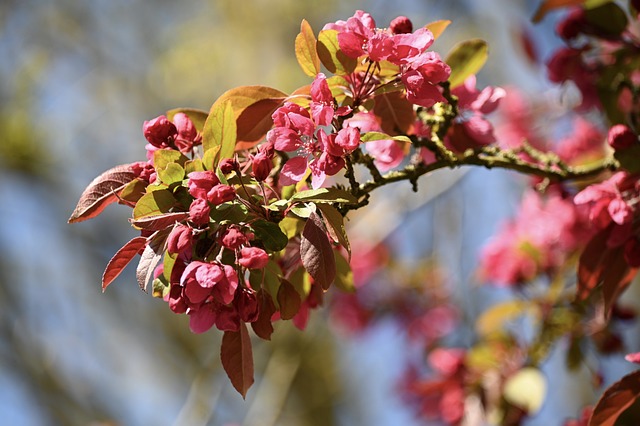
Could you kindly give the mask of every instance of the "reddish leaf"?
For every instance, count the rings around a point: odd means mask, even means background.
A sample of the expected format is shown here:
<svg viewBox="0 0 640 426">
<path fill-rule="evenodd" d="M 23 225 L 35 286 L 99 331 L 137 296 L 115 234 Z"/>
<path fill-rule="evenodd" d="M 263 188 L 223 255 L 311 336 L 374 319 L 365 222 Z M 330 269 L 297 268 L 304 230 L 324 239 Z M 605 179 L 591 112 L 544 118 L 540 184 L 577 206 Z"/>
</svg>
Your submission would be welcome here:
<svg viewBox="0 0 640 426">
<path fill-rule="evenodd" d="M 540 5 L 532 19 L 534 23 L 541 21 L 547 13 L 555 9 L 571 6 L 575 6 L 582 5 L 587 0 L 544 0 Z"/>
<path fill-rule="evenodd" d="M 344 223 L 344 218 L 337 209 L 328 204 L 322 203 L 318 203 L 317 206 L 321 212 L 328 231 L 332 239 L 342 245 L 347 251 L 350 261 L 351 253 L 351 249 Z"/>
<path fill-rule="evenodd" d="M 589 422 L 589 426 L 614 426 L 618 417 L 640 397 L 640 369 L 625 376 L 620 380 L 612 385 L 605 391 L 595 407 L 591 418 Z"/>
<path fill-rule="evenodd" d="M 262 289 L 257 292 L 257 297 L 260 304 L 259 315 L 257 320 L 251 324 L 253 330 L 257 336 L 265 340 L 271 340 L 270 337 L 274 330 L 271 320 L 272 316 L 276 311 L 275 306 L 271 297 L 265 290 Z"/>
<path fill-rule="evenodd" d="M 624 257 L 624 247 L 622 246 L 610 251 L 610 261 L 603 262 L 604 266 L 603 270 L 601 274 L 603 283 L 602 288 L 605 312 L 608 318 L 613 306 L 623 292 L 630 285 L 639 268 L 630 268 Z"/>
<path fill-rule="evenodd" d="M 302 263 L 306 270 L 323 289 L 328 289 L 335 278 L 336 272 L 336 266 L 332 247 L 323 225 L 322 220 L 317 213 L 312 212 L 305 224 L 301 237 L 300 252 Z"/>
<path fill-rule="evenodd" d="M 297 314 L 300 309 L 302 301 L 300 295 L 292 284 L 283 278 L 278 291 L 277 297 L 280 308 L 280 312 L 282 320 L 288 320 L 293 318 Z"/>
<path fill-rule="evenodd" d="M 132 225 L 140 229 L 155 231 L 161 230 L 173 225 L 177 222 L 180 222 L 189 216 L 189 212 L 175 212 L 154 216 L 145 217 L 138 219 L 129 219 Z"/>
<path fill-rule="evenodd" d="M 584 301 L 591 295 L 600 282 L 600 275 L 605 265 L 603 261 L 606 257 L 608 250 L 606 243 L 609 235 L 608 230 L 606 229 L 593 236 L 580 256 L 578 268 L 578 277 L 576 301 Z"/>
<path fill-rule="evenodd" d="M 404 96 L 401 92 L 384 93 L 374 97 L 375 103 L 373 110 L 374 114 L 381 118 L 381 126 L 384 131 L 391 135 L 399 133 L 406 133 L 415 120 L 415 115 L 413 110 L 413 106 Z"/>
<path fill-rule="evenodd" d="M 93 180 L 82 193 L 75 209 L 69 219 L 67 223 L 77 223 L 95 217 L 101 213 L 106 206 L 118 200 L 118 195 L 126 185 L 136 177 L 130 164 L 125 165 L 120 165 L 106 171 Z"/>
<path fill-rule="evenodd" d="M 103 292 L 106 290 L 107 286 L 117 278 L 124 268 L 128 265 L 135 255 L 139 254 L 146 243 L 147 239 L 144 237 L 139 236 L 132 239 L 116 252 L 107 265 L 102 277 L 102 288 Z"/>
<path fill-rule="evenodd" d="M 235 332 L 229 331 L 225 331 L 222 339 L 221 352 L 221 359 L 222 365 L 230 380 L 235 389 L 245 398 L 248 390 L 254 382 L 254 372 L 251 343 L 247 328 L 245 323 L 241 323 L 239 331 Z"/>
</svg>

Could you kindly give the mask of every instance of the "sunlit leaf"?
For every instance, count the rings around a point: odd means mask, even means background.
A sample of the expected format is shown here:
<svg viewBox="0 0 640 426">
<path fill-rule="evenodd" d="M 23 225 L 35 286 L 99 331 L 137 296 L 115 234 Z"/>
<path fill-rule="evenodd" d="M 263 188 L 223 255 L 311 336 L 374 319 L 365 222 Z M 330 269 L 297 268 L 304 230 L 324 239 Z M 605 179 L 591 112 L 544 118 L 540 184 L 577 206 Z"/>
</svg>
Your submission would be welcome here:
<svg viewBox="0 0 640 426">
<path fill-rule="evenodd" d="M 325 290 L 329 288 L 335 277 L 336 271 L 335 261 L 332 248 L 323 225 L 322 220 L 317 213 L 313 213 L 309 218 L 306 223 L 301 236 L 300 251 L 303 266 L 319 285 Z"/>
<path fill-rule="evenodd" d="M 355 292 L 355 288 L 352 269 L 349 263 L 339 251 L 334 250 L 334 255 L 336 266 L 336 275 L 334 283 L 336 287 L 345 292 L 351 293 Z"/>
<path fill-rule="evenodd" d="M 131 164 L 127 164 L 114 167 L 104 172 L 93 180 L 82 193 L 76 207 L 68 220 L 68 223 L 77 223 L 95 217 L 101 213 L 107 205 L 117 201 L 119 193 L 124 189 L 124 187 L 136 177 Z"/>
<path fill-rule="evenodd" d="M 235 389 L 245 398 L 248 390 L 254 382 L 254 370 L 251 343 L 247 328 L 245 323 L 240 323 L 240 331 L 225 331 L 222 339 L 221 350 L 221 360 L 223 367 Z"/>
<path fill-rule="evenodd" d="M 213 105 L 210 112 L 204 127 L 202 141 L 204 152 L 216 146 L 220 149 L 214 161 L 213 167 L 217 166 L 218 161 L 225 158 L 232 158 L 235 150 L 237 135 L 237 127 L 233 107 L 230 100 L 221 101 L 218 99 Z"/>
<path fill-rule="evenodd" d="M 640 395 L 640 369 L 625 376 L 620 380 L 609 387 L 605 391 L 596 405 L 589 423 L 590 426 L 614 426 L 618 424 L 616 421 L 620 415 L 636 401 Z"/>
<path fill-rule="evenodd" d="M 235 147 L 237 149 L 245 149 L 254 145 L 264 137 L 268 130 L 272 127 L 273 123 L 271 116 L 276 109 L 281 106 L 287 96 L 284 92 L 265 86 L 241 86 L 232 89 L 222 94 L 211 108 L 218 107 L 215 105 L 229 102 L 232 109 L 236 122 L 237 141 Z"/>
<path fill-rule="evenodd" d="M 451 88 L 454 88 L 462 84 L 466 78 L 477 73 L 482 68 L 486 61 L 488 56 L 488 45 L 484 40 L 478 39 L 471 39 L 455 45 L 449 53 L 445 61 L 451 68 L 451 74 L 449 79 Z"/>
<path fill-rule="evenodd" d="M 139 178 L 136 178 L 124 186 L 122 190 L 119 195 L 120 199 L 121 199 L 130 203 L 135 203 L 146 193 L 146 189 L 148 185 L 148 182 Z"/>
<path fill-rule="evenodd" d="M 157 175 L 161 182 L 167 185 L 171 185 L 173 184 L 182 182 L 185 176 L 185 171 L 179 164 L 175 163 L 170 163 L 164 168 L 160 169 L 156 169 Z"/>
<path fill-rule="evenodd" d="M 301 29 L 295 40 L 295 52 L 298 62 L 302 69 L 308 76 L 315 77 L 320 71 L 320 60 L 317 54 L 316 45 L 317 41 L 310 25 L 306 20 L 303 20 L 301 24 Z"/>
<path fill-rule="evenodd" d="M 543 374 L 538 369 L 526 366 L 508 378 L 504 385 L 503 392 L 504 398 L 511 404 L 523 409 L 528 414 L 534 414 L 539 411 L 544 401 L 546 394 L 546 380 Z"/>
<path fill-rule="evenodd" d="M 307 190 L 298 192 L 291 197 L 291 201 L 312 201 L 316 203 L 329 203 L 333 202 L 348 203 L 356 203 L 357 199 L 352 194 L 347 191 L 332 187 L 330 188 L 321 188 L 313 190 Z"/>
<path fill-rule="evenodd" d="M 158 253 L 149 243 L 144 249 L 136 271 L 136 276 L 139 286 L 143 291 L 147 292 L 147 286 L 153 274 L 155 268 L 161 259 L 162 253 Z"/>
<path fill-rule="evenodd" d="M 154 191 L 149 192 L 139 199 L 133 211 L 133 218 L 137 220 L 144 217 L 159 215 L 166 213 L 175 205 L 176 201 L 170 190 L 164 189 L 159 189 Z"/>
<path fill-rule="evenodd" d="M 375 132 L 367 132 L 361 135 L 361 142 L 369 142 L 379 140 L 394 140 L 402 142 L 411 143 L 411 139 L 408 137 L 403 135 L 395 136 L 391 136 L 381 132 Z"/>
<path fill-rule="evenodd" d="M 339 49 L 338 34 L 338 30 L 320 30 L 317 43 L 317 53 L 322 63 L 330 73 L 340 75 L 345 75 L 354 71 L 357 64 L 357 60 L 347 56 Z"/>
<path fill-rule="evenodd" d="M 188 161 L 188 157 L 187 157 L 179 151 L 166 149 L 159 149 L 154 152 L 153 155 L 154 166 L 156 170 L 165 168 L 172 163 L 176 163 L 180 165 L 184 165 Z"/>
<path fill-rule="evenodd" d="M 116 252 L 107 265 L 102 277 L 102 288 L 103 293 L 109 285 L 111 283 L 119 276 L 122 271 L 130 262 L 135 256 L 141 252 L 147 241 L 145 237 L 140 236 L 132 239 Z"/>
<path fill-rule="evenodd" d="M 425 27 L 431 31 L 434 37 L 434 39 L 438 39 L 438 38 L 445 30 L 451 23 L 451 21 L 449 20 L 440 20 L 429 23 Z"/>
</svg>

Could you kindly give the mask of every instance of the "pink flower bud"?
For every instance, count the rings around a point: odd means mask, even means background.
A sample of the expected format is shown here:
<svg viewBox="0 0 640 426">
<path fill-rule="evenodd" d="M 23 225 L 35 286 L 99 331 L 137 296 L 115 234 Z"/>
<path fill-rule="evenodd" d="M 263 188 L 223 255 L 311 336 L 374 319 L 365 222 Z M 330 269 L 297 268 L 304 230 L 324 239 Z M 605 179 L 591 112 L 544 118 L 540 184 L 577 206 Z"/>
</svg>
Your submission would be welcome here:
<svg viewBox="0 0 640 426">
<path fill-rule="evenodd" d="M 198 198 L 207 199 L 207 194 L 212 188 L 220 183 L 218 178 L 213 171 L 204 171 L 200 172 L 193 172 L 188 175 L 189 180 L 188 183 L 188 191 L 193 197 Z"/>
<path fill-rule="evenodd" d="M 242 245 L 247 243 L 247 239 L 243 232 L 239 228 L 235 226 L 230 226 L 226 231 L 221 241 L 222 245 L 227 248 L 233 250 L 237 249 Z"/>
<path fill-rule="evenodd" d="M 157 148 L 169 146 L 173 139 L 177 134 L 176 126 L 168 120 L 166 116 L 162 115 L 149 121 L 145 121 L 143 125 L 143 133 L 148 142 Z"/>
<path fill-rule="evenodd" d="M 270 158 L 266 154 L 262 152 L 258 152 L 257 154 L 251 156 L 252 166 L 252 172 L 255 179 L 261 182 L 267 179 L 271 171 L 273 164 Z"/>
<path fill-rule="evenodd" d="M 187 225 L 179 224 L 172 230 L 168 237 L 167 242 L 167 251 L 172 254 L 181 253 L 190 251 L 192 246 L 192 234 L 191 230 Z"/>
<path fill-rule="evenodd" d="M 220 171 L 224 174 L 227 174 L 232 172 L 233 171 L 238 169 L 238 164 L 236 160 L 234 159 L 229 158 L 225 158 L 220 161 L 219 166 Z"/>
<path fill-rule="evenodd" d="M 399 16 L 391 21 L 389 28 L 393 34 L 397 34 L 412 33 L 413 31 L 413 26 L 411 20 L 405 16 Z"/>
<path fill-rule="evenodd" d="M 267 253 L 262 249 L 255 247 L 246 247 L 241 249 L 240 254 L 241 257 L 238 259 L 238 263 L 242 266 L 249 269 L 260 269 L 265 268 L 269 261 L 269 257 Z"/>
<path fill-rule="evenodd" d="M 623 124 L 618 124 L 611 127 L 608 133 L 608 142 L 610 146 L 617 150 L 629 148 L 638 142 L 638 136 L 627 126 Z"/>
<path fill-rule="evenodd" d="M 207 199 L 215 205 L 218 205 L 226 202 L 231 201 L 235 198 L 236 193 L 234 188 L 228 185 L 219 184 L 213 187 L 207 194 Z"/>
<path fill-rule="evenodd" d="M 210 208 L 208 204 L 207 200 L 200 198 L 196 198 L 191 204 L 189 210 L 189 218 L 194 224 L 199 225 L 204 225 L 209 223 Z"/>
</svg>

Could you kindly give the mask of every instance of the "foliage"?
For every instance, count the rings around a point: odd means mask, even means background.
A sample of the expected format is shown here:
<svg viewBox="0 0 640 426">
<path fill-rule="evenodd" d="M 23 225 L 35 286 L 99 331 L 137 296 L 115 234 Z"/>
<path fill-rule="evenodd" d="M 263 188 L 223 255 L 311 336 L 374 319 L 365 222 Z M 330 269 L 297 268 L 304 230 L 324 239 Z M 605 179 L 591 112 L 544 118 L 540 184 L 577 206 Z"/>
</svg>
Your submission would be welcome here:
<svg viewBox="0 0 640 426">
<path fill-rule="evenodd" d="M 573 135 L 549 150 L 531 127 L 532 120 L 546 117 L 509 117 L 514 111 L 504 110 L 509 138 L 501 138 L 506 126 L 496 129 L 486 117 L 515 95 L 497 87 L 476 88 L 476 75 L 487 59 L 487 43 L 476 38 L 456 45 L 444 58 L 428 49 L 449 23 L 441 20 L 416 29 L 407 17 L 398 17 L 382 30 L 368 13 L 358 10 L 349 20 L 326 24 L 317 34 L 305 20 L 295 41 L 295 55 L 303 72 L 313 81 L 289 94 L 264 86 L 244 86 L 229 90 L 214 102 L 209 112 L 179 107 L 143 124 L 148 160 L 115 167 L 98 176 L 85 190 L 68 222 L 79 222 L 96 216 L 114 201 L 133 207 L 131 225 L 141 233 L 119 249 L 106 268 L 101 285 L 104 291 L 132 259 L 140 255 L 136 276 L 140 287 L 165 300 L 173 312 L 188 315 L 192 332 L 201 334 L 214 326 L 223 332 L 220 360 L 233 386 L 244 397 L 254 381 L 249 323 L 257 337 L 270 341 L 274 322 L 290 320 L 304 330 L 312 308 L 319 307 L 333 284 L 345 292 L 332 300 L 332 310 L 340 316 L 350 309 L 360 328 L 380 312 L 376 306 L 365 307 L 359 299 L 364 285 L 357 277 L 381 272 L 384 262 L 372 263 L 373 253 L 351 248 L 344 221 L 349 211 L 365 207 L 373 190 L 405 179 L 416 189 L 420 177 L 438 169 L 471 166 L 511 169 L 535 178 L 515 219 L 505 225 L 482 253 L 481 275 L 488 282 L 518 289 L 524 297 L 491 307 L 478 318 L 476 343 L 469 348 L 445 348 L 440 340 L 455 328 L 457 313 L 442 292 L 425 292 L 439 303 L 423 304 L 425 293 L 412 287 L 409 299 L 389 305 L 387 311 L 406 319 L 423 342 L 432 376 L 424 379 L 419 365 L 408 373 L 403 387 L 408 398 L 419 405 L 424 416 L 435 416 L 449 424 L 459 424 L 473 398 L 482 404 L 477 416 L 501 424 L 520 424 L 526 416 L 535 414 L 544 401 L 545 383 L 539 367 L 557 341 L 568 340 L 567 366 L 573 368 L 584 361 L 583 347 L 589 341 L 598 352 L 611 353 L 622 348 L 613 323 L 627 316 L 618 299 L 635 277 L 640 264 L 637 157 L 640 114 L 636 1 L 626 11 L 612 1 L 543 1 L 534 19 L 538 20 L 553 9 L 575 6 L 557 29 L 569 46 L 558 51 L 548 63 L 550 81 L 575 83 L 583 98 L 571 113 L 575 118 Z M 633 373 L 606 390 L 593 411 L 591 424 L 612 424 L 639 396 Z M 522 338 L 509 325 L 524 317 L 533 327 L 533 338 Z M 590 125 L 581 115 L 601 113 L 607 128 Z M 447 324 L 434 331 L 434 322 Z"/>
</svg>

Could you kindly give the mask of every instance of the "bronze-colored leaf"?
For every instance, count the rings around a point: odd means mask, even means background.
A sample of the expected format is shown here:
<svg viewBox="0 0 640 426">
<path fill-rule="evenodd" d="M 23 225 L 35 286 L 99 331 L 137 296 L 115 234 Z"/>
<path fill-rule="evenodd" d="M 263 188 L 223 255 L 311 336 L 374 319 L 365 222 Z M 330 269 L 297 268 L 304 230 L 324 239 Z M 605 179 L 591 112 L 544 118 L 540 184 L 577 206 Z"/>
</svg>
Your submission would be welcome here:
<svg viewBox="0 0 640 426">
<path fill-rule="evenodd" d="M 254 372 L 251 343 L 247 328 L 245 323 L 241 323 L 239 332 L 225 331 L 222 339 L 221 350 L 221 359 L 222 365 L 230 380 L 235 389 L 245 398 L 248 390 L 254 382 Z"/>
</svg>

